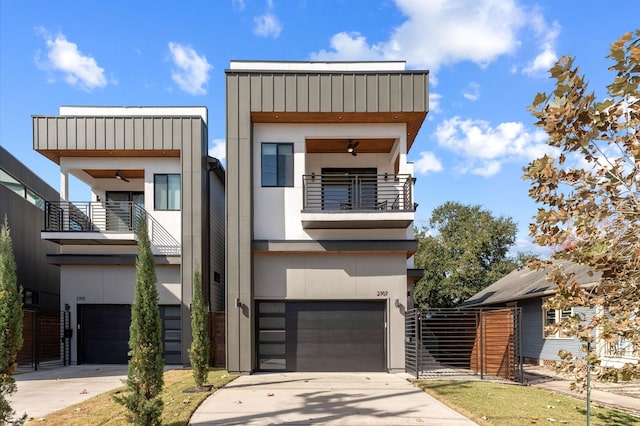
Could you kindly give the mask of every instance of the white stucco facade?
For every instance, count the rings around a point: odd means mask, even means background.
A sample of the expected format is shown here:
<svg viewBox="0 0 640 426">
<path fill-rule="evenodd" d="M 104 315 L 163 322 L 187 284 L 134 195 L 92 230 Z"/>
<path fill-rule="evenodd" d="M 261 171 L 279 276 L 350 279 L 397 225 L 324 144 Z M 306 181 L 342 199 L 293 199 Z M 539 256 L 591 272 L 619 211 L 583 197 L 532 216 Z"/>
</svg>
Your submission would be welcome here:
<svg viewBox="0 0 640 426">
<path fill-rule="evenodd" d="M 254 124 L 253 145 L 253 178 L 254 200 L 253 222 L 255 239 L 315 240 L 320 239 L 371 239 L 373 234 L 378 239 L 395 239 L 407 237 L 407 229 L 343 230 L 338 232 L 334 229 L 312 230 L 304 229 L 302 225 L 303 191 L 303 175 L 315 174 L 320 175 L 324 167 L 341 168 L 376 168 L 378 174 L 396 174 L 394 166 L 397 159 L 399 167 L 397 174 L 413 175 L 413 164 L 406 161 L 406 127 L 402 124 L 337 124 L 333 125 L 285 124 L 261 124 Z M 292 143 L 294 152 L 294 170 L 293 187 L 263 187 L 261 181 L 261 143 Z M 361 154 L 354 156 L 338 153 L 332 154 L 306 153 L 306 138 L 340 139 L 349 138 L 357 139 L 369 134 L 375 134 L 377 138 L 396 139 L 390 153 Z"/>
</svg>

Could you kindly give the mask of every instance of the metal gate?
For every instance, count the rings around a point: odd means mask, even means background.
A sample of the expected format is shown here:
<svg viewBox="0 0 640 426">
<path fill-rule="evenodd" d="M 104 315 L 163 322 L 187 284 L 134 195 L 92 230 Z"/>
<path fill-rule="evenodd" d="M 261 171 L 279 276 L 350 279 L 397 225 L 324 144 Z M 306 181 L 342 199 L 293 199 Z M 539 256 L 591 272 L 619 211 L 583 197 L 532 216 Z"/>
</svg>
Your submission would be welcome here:
<svg viewBox="0 0 640 426">
<path fill-rule="evenodd" d="M 429 378 L 449 376 L 479 375 L 483 380 L 485 376 L 496 377 L 523 382 L 523 374 L 521 340 L 521 308 L 471 308 L 433 309 L 423 312 L 415 309 L 407 312 L 405 329 L 406 335 L 405 343 L 406 371 L 418 378 Z"/>
<path fill-rule="evenodd" d="M 17 359 L 19 367 L 30 367 L 37 370 L 42 366 L 65 366 L 70 364 L 70 354 L 71 320 L 69 311 L 56 312 L 52 313 L 23 310 L 23 345 L 18 354 Z"/>
</svg>

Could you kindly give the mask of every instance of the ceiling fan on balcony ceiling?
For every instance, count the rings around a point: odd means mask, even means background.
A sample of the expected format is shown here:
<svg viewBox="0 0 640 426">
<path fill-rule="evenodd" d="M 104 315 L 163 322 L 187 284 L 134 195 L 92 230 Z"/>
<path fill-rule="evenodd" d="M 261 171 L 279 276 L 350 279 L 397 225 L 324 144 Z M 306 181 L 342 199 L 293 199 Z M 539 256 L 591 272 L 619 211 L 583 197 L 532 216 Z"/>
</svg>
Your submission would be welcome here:
<svg viewBox="0 0 640 426">
<path fill-rule="evenodd" d="M 357 156 L 356 147 L 359 145 L 360 141 L 354 141 L 350 139 L 349 138 L 347 148 L 347 152 L 351 154 L 353 156 Z"/>
<path fill-rule="evenodd" d="M 115 176 L 116 178 L 125 182 L 130 182 L 128 181 L 130 180 L 123 176 L 120 170 L 118 170 L 115 172 Z"/>
</svg>

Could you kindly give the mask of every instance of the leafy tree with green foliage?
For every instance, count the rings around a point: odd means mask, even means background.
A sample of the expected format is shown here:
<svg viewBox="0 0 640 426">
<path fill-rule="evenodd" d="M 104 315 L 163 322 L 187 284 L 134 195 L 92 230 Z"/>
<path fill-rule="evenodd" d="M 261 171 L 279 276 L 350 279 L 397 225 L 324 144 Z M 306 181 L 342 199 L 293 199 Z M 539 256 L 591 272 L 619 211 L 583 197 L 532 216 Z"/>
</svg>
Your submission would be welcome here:
<svg viewBox="0 0 640 426">
<path fill-rule="evenodd" d="M 6 398 L 17 390 L 13 375 L 17 367 L 17 354 L 23 343 L 23 336 L 22 289 L 17 286 L 16 266 L 7 215 L 0 230 L 0 425 L 10 424 L 21 425 L 26 419 L 26 414 L 20 418 L 14 419 L 15 412 L 11 407 Z"/>
<path fill-rule="evenodd" d="M 555 89 L 550 93 L 538 93 L 529 109 L 549 137 L 547 143 L 560 153 L 554 157 L 546 155 L 533 161 L 525 169 L 524 178 L 531 181 L 529 196 L 541 205 L 529 231 L 535 242 L 556 249 L 553 258 L 582 264 L 601 274 L 602 278 L 596 287 L 582 288 L 556 264 L 547 279 L 557 284 L 557 294 L 546 307 L 557 309 L 576 307 L 594 308 L 596 313 L 590 319 L 574 316 L 559 325 L 568 333 L 576 336 L 594 351 L 583 357 L 562 350 L 560 369 L 576 374 L 576 385 L 584 384 L 588 364 L 598 365 L 603 355 L 616 357 L 623 354 L 640 357 L 640 51 L 640 29 L 633 33 L 628 33 L 612 44 L 608 58 L 614 62 L 609 70 L 616 72 L 613 82 L 607 86 L 607 97 L 598 101 L 571 57 L 563 56 L 549 72 L 555 81 Z M 628 363 L 621 369 L 597 369 L 599 378 L 613 380 L 640 377 L 639 364 Z"/>
<path fill-rule="evenodd" d="M 424 276 L 416 285 L 414 296 L 416 303 L 421 309 L 454 307 L 510 272 L 518 266 L 515 260 L 508 258 L 508 251 L 515 241 L 516 225 L 510 217 L 494 217 L 490 211 L 482 209 L 480 205 L 465 205 L 455 202 L 447 202 L 433 210 L 429 223 L 430 230 L 424 228 L 417 231 L 418 249 L 414 258 L 416 268 L 424 269 Z"/>
<path fill-rule="evenodd" d="M 191 312 L 192 342 L 189 354 L 190 358 L 193 375 L 196 385 L 201 387 L 205 385 L 209 371 L 209 337 L 207 324 L 208 318 L 203 296 L 200 274 L 197 264 L 194 271 L 193 290 L 193 296 Z"/>
<path fill-rule="evenodd" d="M 147 229 L 147 221 L 143 219 L 139 221 L 137 233 L 138 243 L 138 252 L 136 264 L 136 273 L 135 296 L 132 308 L 132 315 L 130 327 L 129 352 L 130 359 L 128 364 L 127 393 L 123 396 L 115 397 L 116 401 L 125 406 L 128 411 L 127 416 L 129 421 L 136 425 L 159 425 L 161 421 L 163 402 L 160 396 L 164 383 L 163 378 L 164 363 L 162 354 L 161 325 L 156 284 L 156 275 L 153 255 Z"/>
</svg>

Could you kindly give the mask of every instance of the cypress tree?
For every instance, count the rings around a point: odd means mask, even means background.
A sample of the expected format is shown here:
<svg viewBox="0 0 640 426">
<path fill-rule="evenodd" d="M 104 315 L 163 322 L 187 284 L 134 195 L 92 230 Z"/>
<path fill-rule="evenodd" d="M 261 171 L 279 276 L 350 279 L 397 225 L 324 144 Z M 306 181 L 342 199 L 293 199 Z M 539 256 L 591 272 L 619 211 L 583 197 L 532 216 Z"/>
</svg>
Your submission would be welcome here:
<svg viewBox="0 0 640 426">
<path fill-rule="evenodd" d="M 136 264 L 136 275 L 135 296 L 132 308 L 132 315 L 130 327 L 128 377 L 126 382 L 127 392 L 124 396 L 114 398 L 128 409 L 128 420 L 135 425 L 160 425 L 164 401 L 159 397 L 163 387 L 163 370 L 164 364 L 162 354 L 161 327 L 154 261 L 147 230 L 146 218 L 139 222 L 137 234 L 138 238 L 138 254 Z"/>
<path fill-rule="evenodd" d="M 13 375 L 17 367 L 16 359 L 18 350 L 23 346 L 23 336 L 22 289 L 17 286 L 16 266 L 7 215 L 0 230 L 0 424 L 14 424 L 19 425 L 23 424 L 26 418 L 26 414 L 17 419 L 13 418 L 15 412 L 5 397 L 12 394 L 17 390 Z"/>
<path fill-rule="evenodd" d="M 194 272 L 193 289 L 193 296 L 191 312 L 192 342 L 189 354 L 191 363 L 193 377 L 197 386 L 201 387 L 205 385 L 209 370 L 209 338 L 207 326 L 207 315 L 202 290 L 200 274 L 197 264 Z"/>
</svg>

